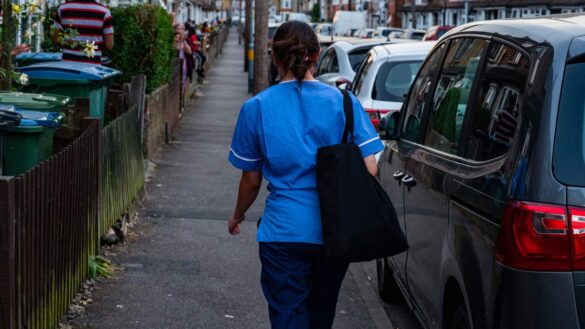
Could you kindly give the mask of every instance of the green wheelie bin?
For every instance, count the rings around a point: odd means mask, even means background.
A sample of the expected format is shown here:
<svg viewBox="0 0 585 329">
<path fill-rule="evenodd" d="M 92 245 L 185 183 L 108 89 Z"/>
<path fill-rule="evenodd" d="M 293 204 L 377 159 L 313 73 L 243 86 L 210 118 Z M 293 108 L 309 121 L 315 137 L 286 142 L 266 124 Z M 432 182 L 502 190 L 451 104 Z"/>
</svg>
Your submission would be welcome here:
<svg viewBox="0 0 585 329">
<path fill-rule="evenodd" d="M 104 118 L 108 89 L 112 84 L 114 79 L 122 73 L 114 69 L 98 65 L 94 65 L 82 63 L 62 61 L 58 62 L 49 62 L 39 63 L 24 67 L 18 67 L 19 71 L 28 75 L 29 79 L 29 85 L 22 88 L 24 92 L 45 93 L 69 96 L 73 99 L 78 98 L 89 98 L 90 102 L 90 115 L 100 119 L 102 127 L 104 123 Z"/>
<path fill-rule="evenodd" d="M 17 108 L 27 110 L 45 112 L 63 112 L 65 108 L 70 102 L 71 98 L 67 96 L 46 94 L 40 94 L 17 92 L 0 92 L 0 104 L 5 104 L 12 105 Z"/>
<path fill-rule="evenodd" d="M 3 170 L 2 174 L 8 176 L 16 176 L 20 175 L 51 156 L 53 152 L 53 141 L 54 133 L 63 119 L 63 114 L 54 112 L 43 112 L 23 110 L 16 109 L 15 112 L 22 115 L 19 125 L 14 130 L 3 135 L 2 148 L 2 166 Z"/>
</svg>

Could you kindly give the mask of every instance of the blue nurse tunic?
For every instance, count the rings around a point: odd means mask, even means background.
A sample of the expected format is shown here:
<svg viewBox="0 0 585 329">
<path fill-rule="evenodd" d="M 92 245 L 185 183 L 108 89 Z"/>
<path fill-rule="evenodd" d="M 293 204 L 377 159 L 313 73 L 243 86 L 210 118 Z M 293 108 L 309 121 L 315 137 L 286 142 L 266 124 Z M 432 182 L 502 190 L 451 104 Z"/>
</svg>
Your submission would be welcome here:
<svg viewBox="0 0 585 329">
<path fill-rule="evenodd" d="M 282 83 L 267 89 L 246 102 L 240 111 L 233 138 L 228 159 L 236 168 L 246 171 L 254 171 L 261 170 L 268 183 L 269 193 L 257 235 L 258 242 L 297 242 L 323 245 L 323 241 L 319 202 L 316 183 L 316 151 L 321 147 L 340 143 L 345 125 L 342 94 L 335 88 L 315 80 L 299 82 L 293 80 Z M 359 146 L 364 157 L 374 154 L 382 150 L 383 146 L 367 115 L 356 98 L 352 95 L 355 122 L 353 141 Z"/>
</svg>

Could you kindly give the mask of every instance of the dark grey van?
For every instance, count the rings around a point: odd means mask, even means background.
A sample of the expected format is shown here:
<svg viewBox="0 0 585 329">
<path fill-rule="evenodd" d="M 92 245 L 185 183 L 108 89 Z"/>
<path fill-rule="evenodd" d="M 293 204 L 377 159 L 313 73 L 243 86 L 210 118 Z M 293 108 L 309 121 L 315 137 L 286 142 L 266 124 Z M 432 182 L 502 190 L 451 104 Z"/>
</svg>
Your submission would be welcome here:
<svg viewBox="0 0 585 329">
<path fill-rule="evenodd" d="M 378 260 L 379 291 L 386 300 L 395 301 L 404 298 L 425 328 L 573 329 L 585 327 L 585 16 L 568 15 L 535 19 L 479 22 L 458 27 L 444 36 L 427 58 L 415 79 L 400 113 L 387 117 L 382 124 L 382 136 L 388 142 L 379 160 L 379 179 L 396 206 L 401 224 L 411 246 L 408 252 L 391 258 Z"/>
</svg>

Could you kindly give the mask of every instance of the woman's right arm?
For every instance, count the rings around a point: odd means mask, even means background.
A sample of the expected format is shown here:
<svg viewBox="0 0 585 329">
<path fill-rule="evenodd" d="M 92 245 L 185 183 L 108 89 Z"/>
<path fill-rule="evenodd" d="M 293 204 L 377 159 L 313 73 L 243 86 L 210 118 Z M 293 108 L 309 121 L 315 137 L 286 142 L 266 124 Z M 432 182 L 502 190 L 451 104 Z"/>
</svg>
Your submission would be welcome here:
<svg viewBox="0 0 585 329">
<path fill-rule="evenodd" d="M 376 160 L 375 155 L 370 155 L 366 157 L 365 156 L 364 161 L 366 166 L 369 173 L 373 176 L 377 176 L 378 169 Z"/>
</svg>

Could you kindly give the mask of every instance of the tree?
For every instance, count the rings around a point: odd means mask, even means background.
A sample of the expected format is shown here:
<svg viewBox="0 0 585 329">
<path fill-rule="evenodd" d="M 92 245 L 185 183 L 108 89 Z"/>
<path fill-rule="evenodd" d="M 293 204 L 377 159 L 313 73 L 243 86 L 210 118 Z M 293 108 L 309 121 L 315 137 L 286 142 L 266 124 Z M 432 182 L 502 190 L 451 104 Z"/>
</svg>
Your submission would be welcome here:
<svg viewBox="0 0 585 329">
<path fill-rule="evenodd" d="M 2 32 L 1 36 L 2 40 L 1 45 L 2 49 L 1 56 L 0 89 L 5 90 L 10 90 L 12 83 L 12 61 L 10 53 L 13 46 L 14 46 L 13 41 L 14 31 L 12 15 L 12 2 L 5 0 L 2 4 L 3 17 Z"/>
<path fill-rule="evenodd" d="M 314 4 L 311 12 L 312 22 L 320 22 L 321 15 L 320 10 L 320 4 L 316 3 L 317 4 Z"/>
<path fill-rule="evenodd" d="M 255 35 L 254 42 L 254 90 L 255 95 L 268 87 L 268 68 L 269 64 L 268 51 L 268 21 L 269 11 L 268 0 L 255 0 L 254 31 Z"/>
</svg>

